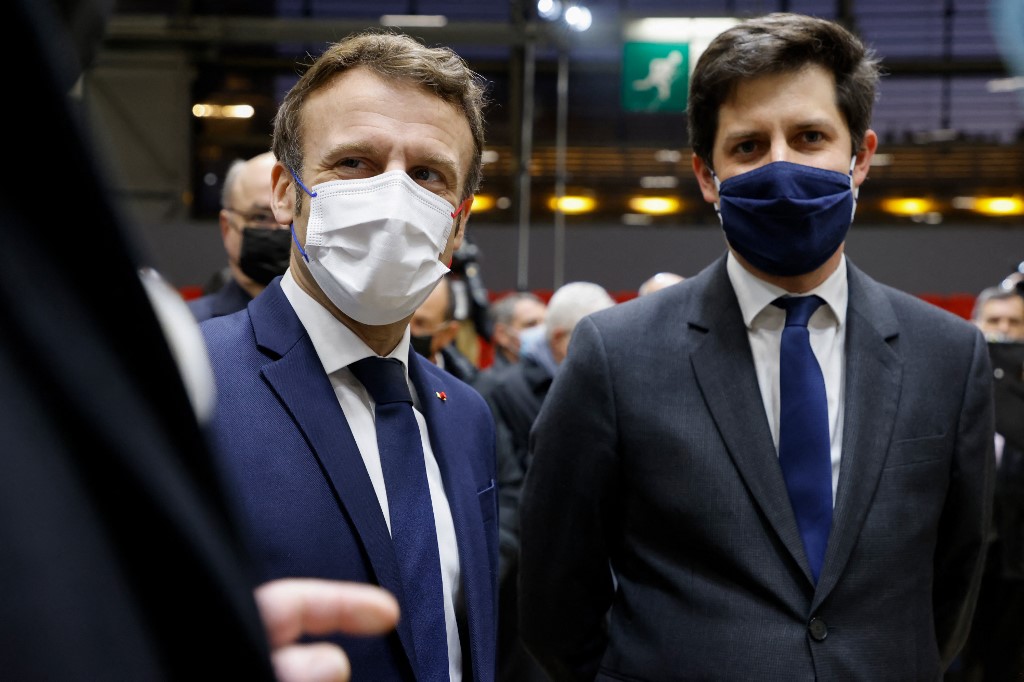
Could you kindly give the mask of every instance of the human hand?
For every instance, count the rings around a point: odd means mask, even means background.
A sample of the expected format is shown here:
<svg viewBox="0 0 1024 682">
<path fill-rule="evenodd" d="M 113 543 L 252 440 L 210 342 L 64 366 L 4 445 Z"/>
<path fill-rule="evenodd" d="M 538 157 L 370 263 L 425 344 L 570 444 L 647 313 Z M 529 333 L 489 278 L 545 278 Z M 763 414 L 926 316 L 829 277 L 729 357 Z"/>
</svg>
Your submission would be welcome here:
<svg viewBox="0 0 1024 682">
<path fill-rule="evenodd" d="M 349 682 L 351 675 L 350 664 L 343 650 L 332 643 L 296 644 L 302 635 L 320 635 L 338 632 L 354 635 L 382 635 L 395 627 L 399 614 L 398 601 L 383 588 L 366 584 L 315 579 L 288 578 L 271 581 L 255 589 L 255 596 L 272 650 L 272 660 L 276 675 L 281 682 Z"/>
</svg>

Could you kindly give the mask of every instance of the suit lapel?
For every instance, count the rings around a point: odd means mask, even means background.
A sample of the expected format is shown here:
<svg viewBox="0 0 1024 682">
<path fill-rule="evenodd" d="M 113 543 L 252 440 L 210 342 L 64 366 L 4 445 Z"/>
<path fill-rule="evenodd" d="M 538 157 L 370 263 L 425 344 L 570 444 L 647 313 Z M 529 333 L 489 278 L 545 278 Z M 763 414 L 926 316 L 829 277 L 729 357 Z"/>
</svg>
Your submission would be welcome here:
<svg viewBox="0 0 1024 682">
<path fill-rule="evenodd" d="M 699 303 L 689 322 L 692 332 L 703 335 L 690 355 L 691 364 L 707 406 L 725 443 L 730 456 L 755 501 L 786 548 L 811 580 L 799 532 L 782 475 L 760 393 L 747 334 L 740 309 L 726 272 L 723 258 L 709 270 L 705 291 L 692 297 Z"/>
<path fill-rule="evenodd" d="M 447 396 L 444 392 L 450 379 L 446 377 L 440 378 L 425 368 L 426 361 L 410 349 L 409 372 L 419 398 L 420 408 L 428 425 L 431 445 L 439 467 L 452 515 L 458 547 L 465 611 L 469 632 L 469 641 L 473 654 L 471 658 L 474 668 L 483 659 L 476 651 L 493 630 L 494 614 L 492 577 L 487 569 L 488 563 L 480 559 L 487 557 L 486 535 L 477 494 L 477 484 L 473 477 L 473 470 L 464 454 L 465 444 L 465 408 L 454 401 L 437 395 Z M 472 679 L 488 679 L 487 671 L 475 670 Z"/>
<path fill-rule="evenodd" d="M 394 548 L 376 495 L 359 451 L 330 382 L 308 336 L 276 281 L 249 307 L 257 342 L 264 350 L 281 357 L 262 366 L 263 376 L 286 408 L 305 437 L 364 547 L 379 584 L 401 599 L 402 590 Z M 407 653 L 412 651 L 412 636 L 408 622 L 401 619 L 396 629 Z"/>
<path fill-rule="evenodd" d="M 840 473 L 833 522 L 822 573 L 815 596 L 815 609 L 835 585 L 847 562 L 858 537 L 880 477 L 894 426 L 902 376 L 902 365 L 891 344 L 898 334 L 898 322 L 880 286 L 848 262 L 849 298 L 845 347 L 846 364 L 843 436 Z"/>
</svg>

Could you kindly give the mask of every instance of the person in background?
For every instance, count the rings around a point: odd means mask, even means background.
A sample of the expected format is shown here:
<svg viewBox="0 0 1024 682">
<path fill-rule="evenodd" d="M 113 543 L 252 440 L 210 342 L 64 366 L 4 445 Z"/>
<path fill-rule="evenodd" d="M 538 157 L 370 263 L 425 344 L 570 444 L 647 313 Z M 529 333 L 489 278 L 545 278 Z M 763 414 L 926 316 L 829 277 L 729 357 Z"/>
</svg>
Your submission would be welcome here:
<svg viewBox="0 0 1024 682">
<path fill-rule="evenodd" d="M 472 384 L 479 371 L 472 362 L 462 354 L 455 344 L 455 340 L 461 326 L 455 318 L 455 301 L 448 275 L 445 275 L 427 298 L 416 310 L 410 322 L 411 342 L 413 349 L 432 363 L 468 384 Z"/>
<path fill-rule="evenodd" d="M 245 161 L 237 160 L 232 163 L 225 177 L 222 194 L 222 208 L 219 214 L 219 223 L 224 248 L 228 258 L 227 273 L 224 283 L 214 291 L 187 302 L 198 321 L 229 314 L 245 307 L 249 301 L 260 293 L 273 278 L 284 273 L 288 265 L 291 242 L 291 235 L 287 225 L 277 224 L 270 206 L 272 196 L 271 171 L 275 163 L 273 152 L 265 152 Z"/>
<path fill-rule="evenodd" d="M 644 296 L 684 280 L 683 276 L 670 272 L 659 272 L 649 278 L 642 283 L 638 290 L 638 296 Z"/>
<path fill-rule="evenodd" d="M 491 342 L 495 351 L 491 367 L 498 371 L 519 362 L 520 336 L 523 331 L 543 323 L 547 306 L 540 298 L 531 292 L 512 292 L 495 300 L 488 309 L 491 332 Z"/>
<path fill-rule="evenodd" d="M 946 677 L 947 682 L 978 682 L 998 680 L 1016 681 L 1024 678 L 1024 570 L 1024 422 L 1024 298 L 1013 288 L 995 286 L 984 289 L 976 298 L 972 319 L 988 340 L 995 372 L 996 431 L 994 445 L 996 468 L 992 532 L 977 607 L 967 641 L 960 656 Z"/>
<path fill-rule="evenodd" d="M 1024 341 L 1024 297 L 1014 288 L 1005 288 L 993 286 L 985 289 L 977 296 L 972 313 L 972 319 L 988 340 L 995 341 Z"/>
<path fill-rule="evenodd" d="M 688 117 L 693 167 L 704 198 L 720 215 L 728 251 L 698 274 L 659 292 L 594 313 L 580 322 L 531 434 L 531 457 L 521 499 L 520 625 L 525 644 L 554 680 L 939 680 L 966 639 L 982 573 L 991 514 L 993 443 L 992 372 L 984 338 L 967 320 L 876 281 L 857 268 L 843 250 L 858 195 L 878 143 L 869 127 L 879 71 L 876 59 L 858 38 L 838 23 L 789 12 L 746 19 L 712 39 L 691 74 Z"/>
<path fill-rule="evenodd" d="M 19 38 L 3 48 L 10 59 L 27 59 L 34 67 L 10 73 L 7 82 L 38 107 L 7 144 L 25 172 L 40 178 L 54 172 L 54 153 L 70 181 L 61 183 L 59 198 L 90 216 L 89 230 L 55 229 L 40 258 L 38 244 L 24 238 L 39 216 L 15 185 L 5 185 L 0 208 L 0 419 L 5 441 L 0 462 L 0 536 L 4 557 L 0 564 L 0 632 L 3 638 L 2 677 L 13 680 L 148 680 L 231 679 L 288 682 L 350 679 L 348 664 L 340 648 L 300 644 L 304 635 L 339 630 L 370 637 L 392 629 L 399 615 L 396 600 L 378 587 L 323 581 L 276 580 L 258 587 L 202 432 L 205 401 L 196 400 L 173 348 L 193 339 L 191 361 L 208 384 L 212 384 L 197 325 L 175 287 L 151 273 L 138 231 L 117 208 L 103 164 L 67 93 L 92 61 L 113 2 L 16 0 L 5 5 L 5 27 Z"/>
<path fill-rule="evenodd" d="M 546 308 L 545 323 L 522 330 L 519 360 L 504 371 L 498 383 L 485 393 L 495 418 L 498 434 L 500 551 L 499 572 L 499 646 L 498 653 L 499 679 L 508 682 L 541 682 L 546 679 L 541 669 L 523 647 L 517 624 L 517 594 L 519 535 L 518 517 L 519 497 L 523 480 L 529 466 L 528 447 L 530 430 L 562 362 L 577 322 L 592 313 L 612 306 L 616 303 L 602 286 L 589 282 L 573 282 L 564 285 L 554 292 Z"/>
<path fill-rule="evenodd" d="M 278 223 L 292 225 L 294 240 L 289 268 L 244 309 L 200 324 L 216 380 L 217 403 L 208 431 L 216 462 L 242 519 L 244 537 L 261 581 L 290 576 L 373 583 L 395 594 L 404 617 L 387 637 L 326 637 L 345 648 L 355 680 L 493 680 L 495 671 L 497 542 L 496 456 L 493 418 L 479 393 L 411 350 L 409 322 L 443 277 L 464 234 L 474 193 L 480 185 L 484 134 L 484 83 L 453 50 L 427 47 L 408 35 L 366 30 L 329 45 L 286 94 L 274 119 L 273 209 Z"/>
</svg>

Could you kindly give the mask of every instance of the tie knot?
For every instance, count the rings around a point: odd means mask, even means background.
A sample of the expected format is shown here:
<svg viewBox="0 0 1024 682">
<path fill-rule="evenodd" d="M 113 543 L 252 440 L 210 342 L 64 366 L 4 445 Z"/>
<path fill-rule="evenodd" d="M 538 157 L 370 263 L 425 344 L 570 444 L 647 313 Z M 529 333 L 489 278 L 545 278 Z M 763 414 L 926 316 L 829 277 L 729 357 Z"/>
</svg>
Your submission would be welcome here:
<svg viewBox="0 0 1024 682">
<path fill-rule="evenodd" d="M 818 307 L 819 307 L 825 302 L 820 297 L 814 295 L 810 296 L 790 297 L 781 297 L 772 302 L 774 305 L 787 311 L 785 327 L 795 326 L 806 327 L 810 318 Z"/>
<path fill-rule="evenodd" d="M 360 360 L 349 365 L 350 370 L 369 392 L 375 403 L 379 405 L 388 403 L 403 402 L 412 403 L 411 396 L 401 362 L 396 359 L 371 356 Z"/>
</svg>

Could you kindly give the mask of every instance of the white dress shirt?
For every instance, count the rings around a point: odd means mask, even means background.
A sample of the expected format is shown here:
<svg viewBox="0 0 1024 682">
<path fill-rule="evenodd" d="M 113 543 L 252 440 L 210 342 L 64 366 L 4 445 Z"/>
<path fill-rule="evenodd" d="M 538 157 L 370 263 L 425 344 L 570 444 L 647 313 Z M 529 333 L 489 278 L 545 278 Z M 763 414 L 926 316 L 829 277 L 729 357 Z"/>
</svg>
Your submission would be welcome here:
<svg viewBox="0 0 1024 682">
<path fill-rule="evenodd" d="M 822 370 L 827 397 L 832 471 L 832 492 L 834 505 L 840 468 L 844 408 L 845 362 L 845 327 L 848 297 L 847 267 L 844 254 L 836 270 L 820 285 L 811 291 L 794 294 L 761 280 L 745 269 L 730 252 L 727 257 L 727 273 L 737 297 L 747 331 L 762 399 L 774 442 L 777 450 L 780 415 L 780 397 L 779 372 L 782 331 L 785 325 L 786 312 L 771 303 L 783 295 L 817 295 L 825 301 L 810 318 L 808 325 L 811 348 Z"/>
<path fill-rule="evenodd" d="M 377 354 L 348 328 L 298 286 L 289 269 L 281 279 L 282 290 L 308 334 L 332 385 L 359 450 L 390 532 L 390 522 L 388 500 L 377 442 L 374 421 L 374 403 L 369 393 L 348 367 L 351 363 Z M 399 344 L 387 357 L 399 360 L 402 364 L 412 397 L 415 417 L 419 428 L 438 539 L 446 626 L 447 630 L 449 668 L 452 682 L 460 682 L 462 678 L 462 654 L 456 616 L 456 604 L 461 602 L 460 566 L 454 524 L 437 462 L 431 447 L 426 422 L 420 410 L 419 395 L 409 379 L 407 363 L 410 347 L 410 334 L 408 326 Z"/>
</svg>

